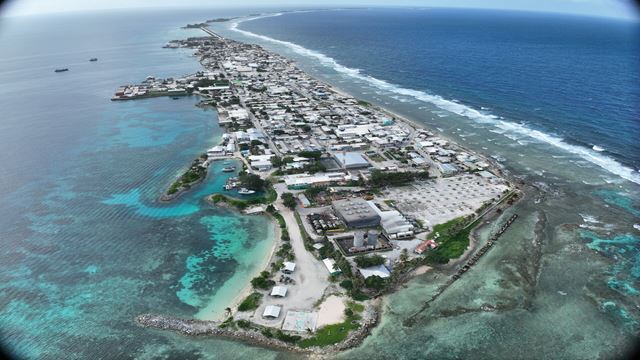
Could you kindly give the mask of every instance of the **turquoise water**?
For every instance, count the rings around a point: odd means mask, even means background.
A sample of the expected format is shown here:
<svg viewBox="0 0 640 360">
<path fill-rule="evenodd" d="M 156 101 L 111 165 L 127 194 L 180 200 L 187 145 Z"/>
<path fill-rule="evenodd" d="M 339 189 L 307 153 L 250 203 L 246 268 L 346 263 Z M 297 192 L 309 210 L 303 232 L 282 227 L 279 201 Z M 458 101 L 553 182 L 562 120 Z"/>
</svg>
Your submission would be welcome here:
<svg viewBox="0 0 640 360">
<path fill-rule="evenodd" d="M 159 202 L 160 195 L 190 164 L 192 160 L 221 139 L 215 111 L 196 108 L 197 97 L 147 99 L 128 102 L 109 102 L 110 95 L 119 85 L 143 80 L 147 75 L 172 76 L 192 73 L 201 68 L 188 51 L 160 49 L 167 40 L 194 34 L 177 28 L 200 17 L 187 13 L 147 13 L 140 24 L 141 14 L 109 14 L 8 20 L 0 34 L 3 111 L 0 135 L 0 237 L 4 243 L 0 252 L 0 341 L 4 347 L 19 358 L 46 359 L 85 358 L 225 358 L 232 354 L 254 358 L 258 350 L 223 340 L 193 339 L 138 327 L 133 320 L 139 314 L 149 312 L 191 317 L 218 314 L 258 270 L 273 241 L 272 221 L 262 216 L 242 216 L 229 210 L 210 206 L 204 196 L 221 191 L 227 178 L 235 174 L 221 172 L 224 162 L 214 162 L 205 181 L 170 203 Z M 5 89 L 38 88 L 37 99 L 9 92 Z M 72 69 L 66 74 L 52 73 L 59 63 Z M 272 352 L 260 350 L 262 357 L 272 357 Z M 86 61 L 92 56 L 100 57 L 96 64 Z M 88 29 L 82 34 L 75 32 L 80 26 Z M 84 36 L 94 40 L 84 44 Z"/>
<path fill-rule="evenodd" d="M 347 359 L 562 358 L 572 359 L 621 358 L 640 334 L 640 279 L 636 276 L 640 261 L 640 233 L 632 225 L 640 223 L 640 190 L 637 169 L 637 120 L 637 93 L 637 54 L 634 50 L 637 25 L 537 14 L 425 9 L 355 9 L 349 10 L 297 13 L 213 26 L 214 31 L 235 39 L 259 44 L 295 60 L 304 70 L 359 98 L 381 105 L 473 150 L 495 157 L 508 174 L 535 186 L 540 195 L 529 197 L 502 216 L 502 222 L 514 211 L 520 217 L 485 257 L 427 308 L 421 306 L 448 277 L 447 271 L 433 271 L 419 277 L 386 300 L 382 323 L 361 346 L 338 356 Z M 479 230 L 479 241 L 485 241 L 497 224 L 487 224 Z M 589 148 L 600 140 L 609 151 L 597 153 Z M 621 82 L 605 75 L 611 71 L 624 78 Z M 624 103 L 607 110 L 613 99 Z M 410 327 L 403 324 L 410 317 L 416 317 Z M 610 57 L 617 57 L 619 61 L 607 62 Z"/>
</svg>

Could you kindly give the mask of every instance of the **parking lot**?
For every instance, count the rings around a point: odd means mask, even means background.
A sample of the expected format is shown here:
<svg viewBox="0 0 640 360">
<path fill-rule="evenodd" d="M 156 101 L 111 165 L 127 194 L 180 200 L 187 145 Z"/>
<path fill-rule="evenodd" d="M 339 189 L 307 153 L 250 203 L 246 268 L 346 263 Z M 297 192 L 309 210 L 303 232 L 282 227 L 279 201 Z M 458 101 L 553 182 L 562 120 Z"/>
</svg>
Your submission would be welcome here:
<svg viewBox="0 0 640 360">
<path fill-rule="evenodd" d="M 382 196 L 385 200 L 392 200 L 399 211 L 406 215 L 423 221 L 424 225 L 430 228 L 434 225 L 448 221 L 457 217 L 469 215 L 482 206 L 486 201 L 499 199 L 502 193 L 510 188 L 503 181 L 496 178 L 487 178 L 476 175 L 466 174 L 457 176 L 417 182 L 408 186 L 385 189 Z"/>
</svg>

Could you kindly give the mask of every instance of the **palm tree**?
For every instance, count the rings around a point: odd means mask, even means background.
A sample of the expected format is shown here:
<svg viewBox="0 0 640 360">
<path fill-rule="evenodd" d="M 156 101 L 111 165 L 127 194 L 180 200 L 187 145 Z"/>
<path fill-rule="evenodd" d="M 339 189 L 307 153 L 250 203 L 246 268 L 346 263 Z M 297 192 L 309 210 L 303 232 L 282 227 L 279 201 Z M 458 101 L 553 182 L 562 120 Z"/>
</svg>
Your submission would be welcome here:
<svg viewBox="0 0 640 360">
<path fill-rule="evenodd" d="M 227 316 L 231 316 L 232 312 L 232 309 L 230 307 L 226 307 L 225 310 L 226 317 Z"/>
</svg>

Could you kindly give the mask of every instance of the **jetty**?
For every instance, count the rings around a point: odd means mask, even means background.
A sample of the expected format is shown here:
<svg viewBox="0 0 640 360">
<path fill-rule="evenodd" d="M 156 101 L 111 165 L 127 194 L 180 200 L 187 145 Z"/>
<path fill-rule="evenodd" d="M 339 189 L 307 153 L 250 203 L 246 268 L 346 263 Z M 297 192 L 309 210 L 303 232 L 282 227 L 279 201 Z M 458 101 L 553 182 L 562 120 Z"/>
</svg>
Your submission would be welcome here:
<svg viewBox="0 0 640 360">
<path fill-rule="evenodd" d="M 200 27 L 200 29 L 209 35 L 218 39 L 222 40 L 223 38 L 214 32 L 209 29 L 205 27 Z"/>
<path fill-rule="evenodd" d="M 518 216 L 517 214 L 513 214 L 500 228 L 500 229 L 491 236 L 485 245 L 480 248 L 470 259 L 451 276 L 445 284 L 443 284 L 431 298 L 425 302 L 421 309 L 403 321 L 403 325 L 408 327 L 413 326 L 421 313 L 429 307 L 431 303 L 437 299 L 444 291 L 456 281 L 473 266 L 477 263 L 478 260 L 490 250 L 504 233 L 511 226 Z"/>
</svg>

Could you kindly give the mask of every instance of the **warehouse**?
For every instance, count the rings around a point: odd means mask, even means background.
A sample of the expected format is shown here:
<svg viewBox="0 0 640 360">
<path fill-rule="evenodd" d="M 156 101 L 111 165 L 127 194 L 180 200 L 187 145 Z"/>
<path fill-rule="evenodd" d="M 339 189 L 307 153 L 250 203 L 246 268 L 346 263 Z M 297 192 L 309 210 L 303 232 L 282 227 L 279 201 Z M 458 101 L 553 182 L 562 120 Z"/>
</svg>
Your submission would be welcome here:
<svg viewBox="0 0 640 360">
<path fill-rule="evenodd" d="M 370 167 L 369 162 L 363 157 L 361 153 L 357 152 L 342 152 L 340 153 L 335 153 L 334 158 L 343 169 L 352 169 L 365 168 Z"/>
<path fill-rule="evenodd" d="M 347 199 L 335 201 L 333 203 L 333 207 L 337 214 L 349 228 L 357 228 L 374 227 L 380 224 L 381 219 L 377 212 L 373 209 L 369 203 L 363 199 L 357 198 L 355 199 Z"/>
</svg>

